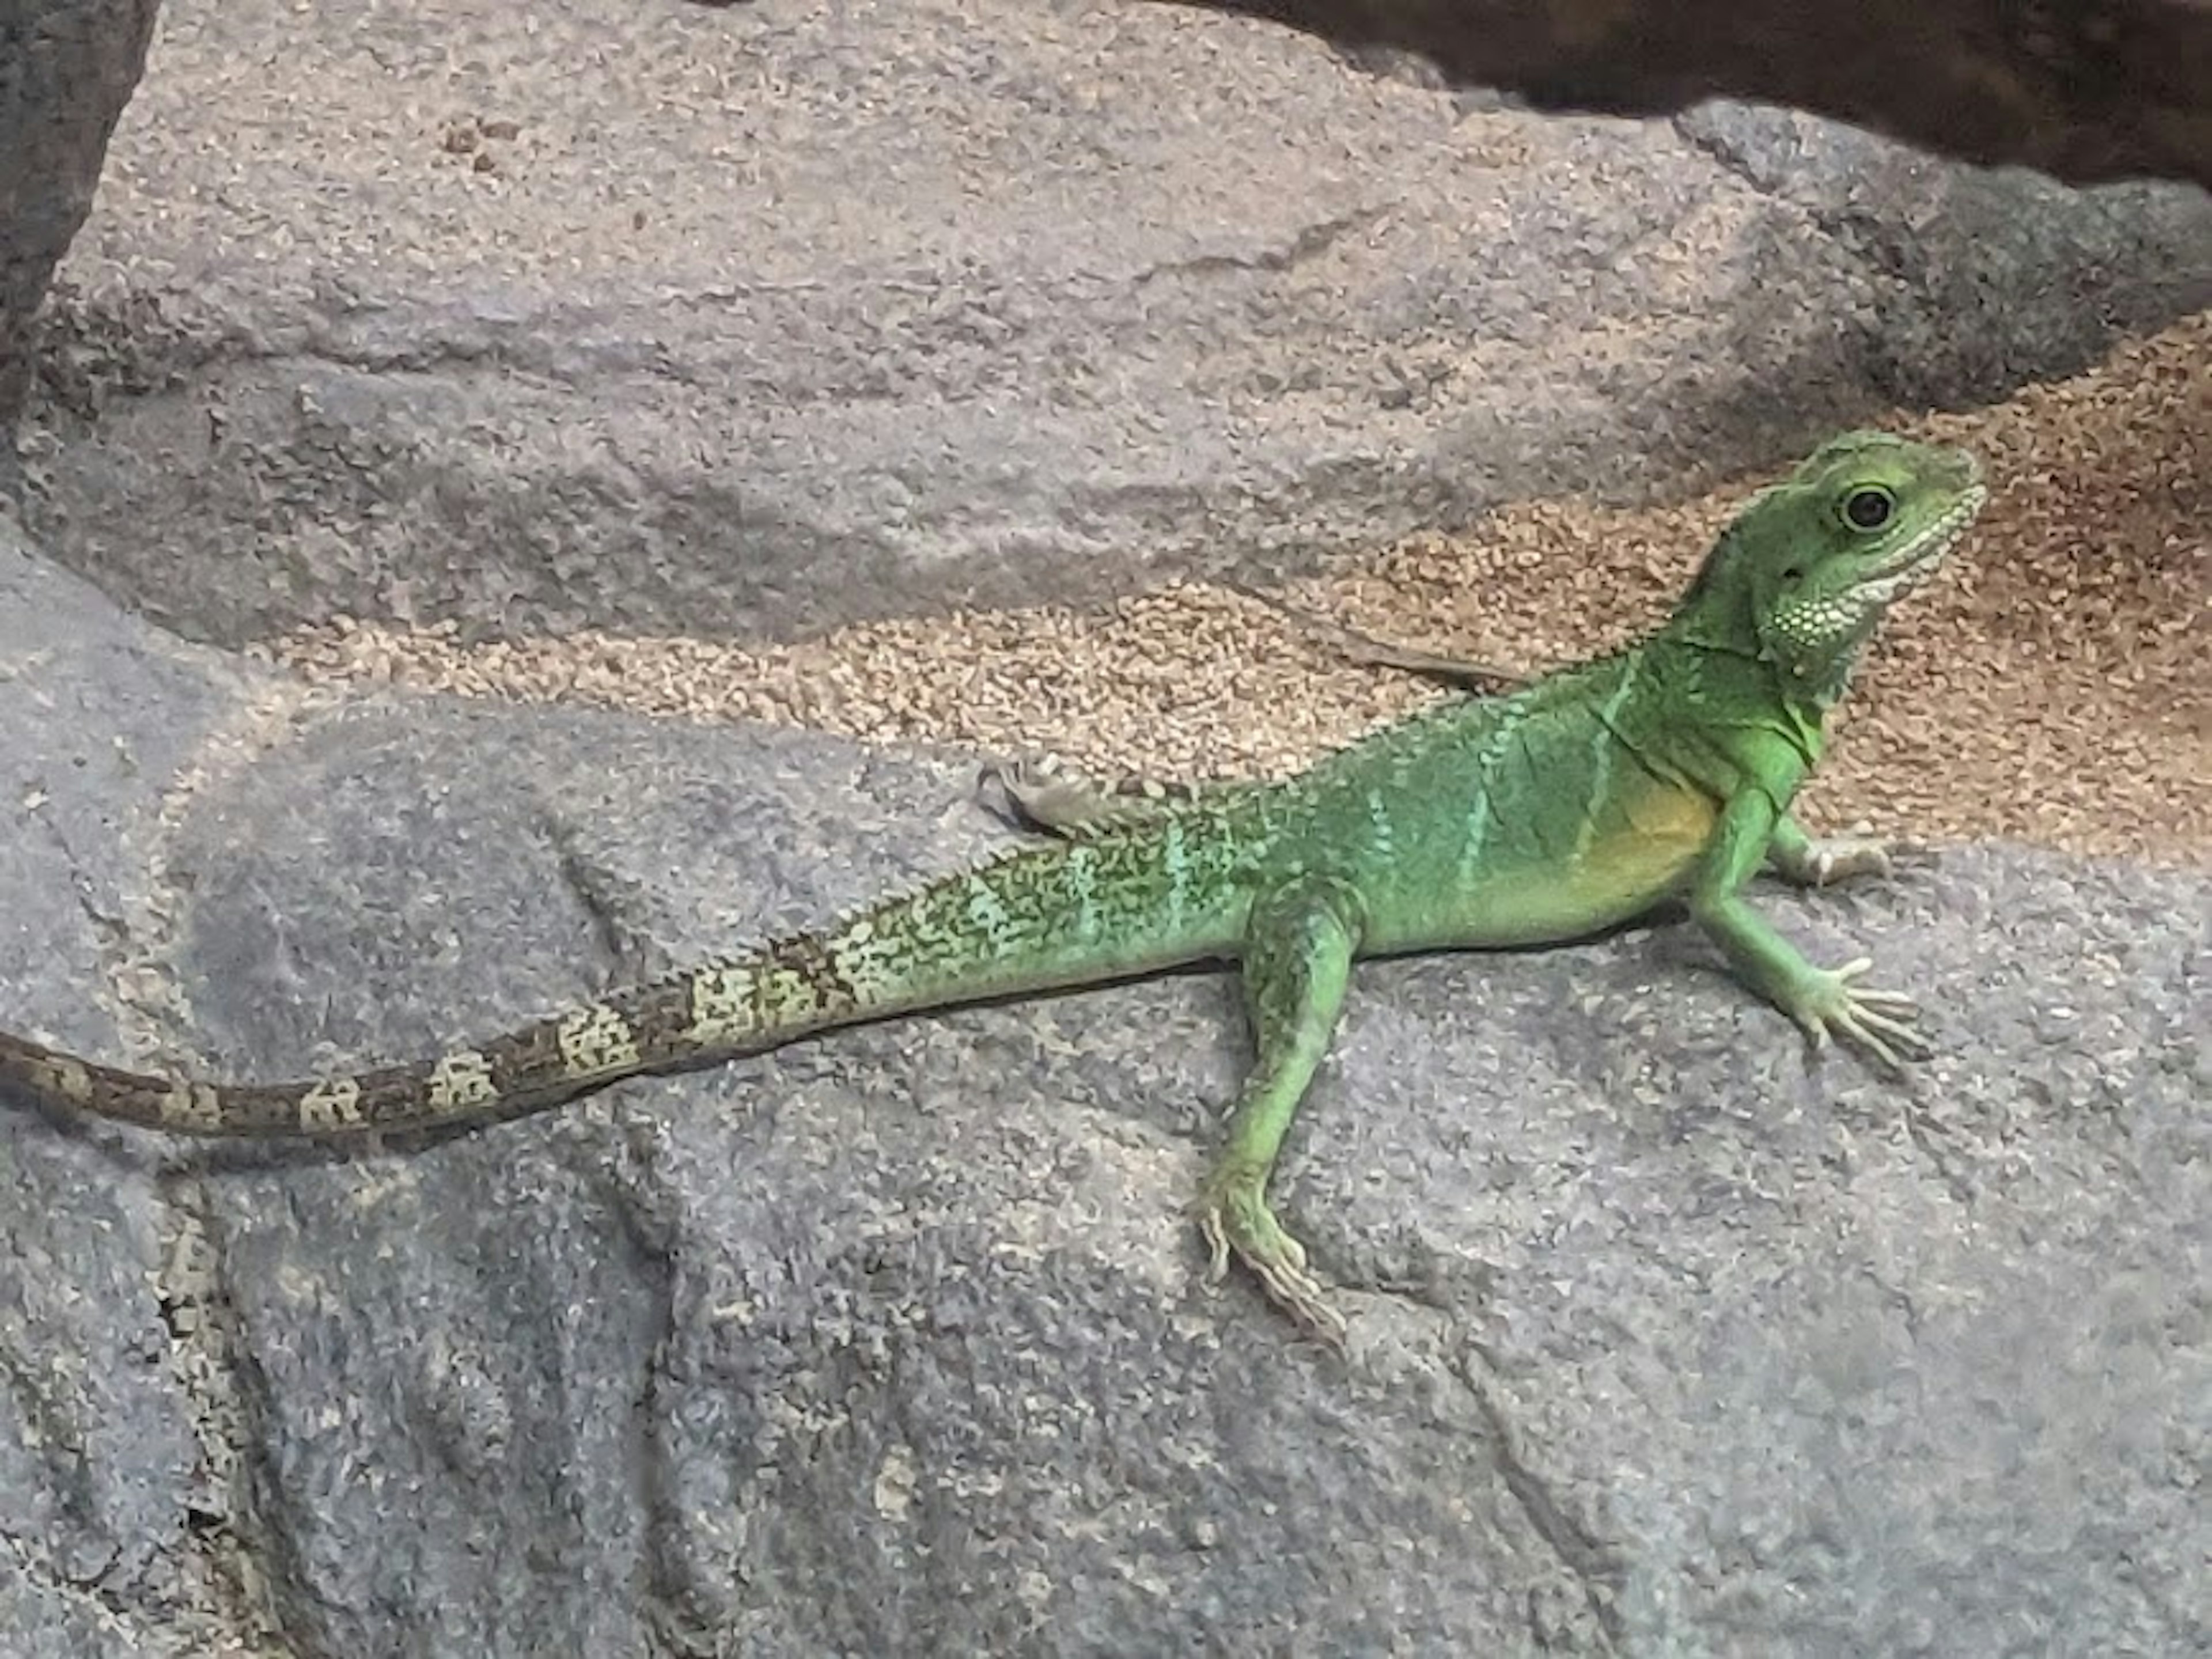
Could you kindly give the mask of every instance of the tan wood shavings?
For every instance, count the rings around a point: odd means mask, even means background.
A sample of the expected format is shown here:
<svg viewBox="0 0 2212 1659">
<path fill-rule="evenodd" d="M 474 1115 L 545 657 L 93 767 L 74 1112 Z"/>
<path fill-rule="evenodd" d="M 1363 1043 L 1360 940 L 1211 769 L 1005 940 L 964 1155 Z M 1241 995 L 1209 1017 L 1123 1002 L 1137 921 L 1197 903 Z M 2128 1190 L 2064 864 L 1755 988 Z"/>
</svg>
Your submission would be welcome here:
<svg viewBox="0 0 2212 1659">
<path fill-rule="evenodd" d="M 2095 370 L 1979 411 L 1884 420 L 1889 428 L 1966 444 L 1981 454 L 1996 493 L 1948 572 L 1893 617 L 1844 712 L 1829 759 L 1806 797 L 1808 818 L 1929 841 L 1997 836 L 2173 863 L 2212 857 L 2212 312 L 2120 349 Z M 390 681 L 483 696 L 578 702 L 698 720 L 760 719 L 837 732 L 866 741 L 950 741 L 1007 756 L 1048 750 L 1097 771 L 1173 778 L 1282 774 L 1437 693 L 1409 675 L 1349 664 L 1332 646 L 1258 599 L 1202 583 L 1176 582 L 1100 608 L 970 611 L 855 626 L 794 645 L 748 647 L 693 639 L 627 639 L 597 634 L 463 647 L 453 625 L 410 631 L 337 619 L 278 641 L 275 656 L 314 679 Z M 1468 537 L 1424 537 L 1352 559 L 1282 590 L 1290 605 L 1392 641 L 1529 671 L 1616 645 L 1660 616 L 1753 479 L 1696 498 L 1633 511 L 1553 499 L 1502 509 Z"/>
</svg>

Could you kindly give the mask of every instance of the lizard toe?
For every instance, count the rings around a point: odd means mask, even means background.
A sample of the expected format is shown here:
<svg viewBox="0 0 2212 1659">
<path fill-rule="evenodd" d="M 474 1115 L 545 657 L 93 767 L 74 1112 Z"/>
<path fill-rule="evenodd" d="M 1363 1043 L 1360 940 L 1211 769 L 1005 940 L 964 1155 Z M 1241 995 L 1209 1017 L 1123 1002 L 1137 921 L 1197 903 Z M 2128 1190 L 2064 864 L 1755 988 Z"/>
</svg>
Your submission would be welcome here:
<svg viewBox="0 0 2212 1659">
<path fill-rule="evenodd" d="M 1256 1182 L 1232 1177 L 1212 1182 L 1199 1209 L 1199 1223 L 1209 1255 L 1206 1283 L 1217 1285 L 1225 1274 L 1231 1255 L 1251 1272 L 1268 1297 L 1310 1333 L 1333 1346 L 1341 1347 L 1346 1327 L 1344 1318 L 1331 1304 L 1325 1285 L 1308 1270 L 1308 1255 L 1302 1243 L 1280 1225 Z"/>
</svg>

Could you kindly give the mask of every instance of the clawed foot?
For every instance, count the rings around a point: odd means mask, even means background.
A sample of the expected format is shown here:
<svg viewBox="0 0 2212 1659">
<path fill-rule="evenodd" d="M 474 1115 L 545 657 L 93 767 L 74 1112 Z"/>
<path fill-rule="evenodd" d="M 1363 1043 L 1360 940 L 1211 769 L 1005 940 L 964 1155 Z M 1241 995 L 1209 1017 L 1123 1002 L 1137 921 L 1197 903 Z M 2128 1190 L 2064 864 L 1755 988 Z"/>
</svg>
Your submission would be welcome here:
<svg viewBox="0 0 2212 1659">
<path fill-rule="evenodd" d="M 1794 858 L 1778 855 L 1778 866 L 1784 876 L 1799 885 L 1820 888 L 1863 877 L 1888 877 L 1904 867 L 1926 865 L 1933 860 L 1932 850 L 1920 844 L 1888 841 L 1869 833 L 1869 826 L 1862 825 L 1850 834 L 1808 839 Z"/>
<path fill-rule="evenodd" d="M 1132 777 L 1103 783 L 1057 757 L 1040 755 L 1003 763 L 988 763 L 980 769 L 977 794 L 989 810 L 1012 828 L 1073 838 L 1138 821 L 1190 794 L 1188 787 Z"/>
<path fill-rule="evenodd" d="M 1269 1297 L 1312 1334 L 1333 1347 L 1342 1348 L 1347 1327 L 1342 1316 L 1330 1304 L 1323 1284 L 1306 1271 L 1307 1257 L 1304 1247 L 1282 1227 L 1265 1200 L 1261 1178 L 1238 1176 L 1232 1173 L 1211 1179 L 1199 1210 L 1200 1224 L 1210 1254 L 1208 1283 L 1218 1284 L 1226 1274 L 1231 1253 L 1256 1275 Z"/>
<path fill-rule="evenodd" d="M 993 815 L 1012 830 L 1056 833 L 1053 793 L 1058 783 L 1057 765 L 1048 757 L 1018 759 L 1009 763 L 987 762 L 979 769 L 975 799 Z"/>
<path fill-rule="evenodd" d="M 1808 847 L 1803 861 L 1802 877 L 1807 885 L 1822 887 L 1864 876 L 1888 876 L 1893 866 L 1893 849 L 1889 842 L 1875 836 L 1856 834 L 1814 839 Z"/>
<path fill-rule="evenodd" d="M 1893 1068 L 1902 1069 L 1905 1060 L 1924 1060 L 1933 1054 L 1934 1047 L 1917 1028 L 1919 1006 L 1911 997 L 1851 983 L 1872 967 L 1871 958 L 1859 957 L 1833 970 L 1817 970 L 1815 988 L 1791 1010 L 1792 1016 L 1819 1050 L 1826 1048 L 1832 1032 L 1855 1042 Z"/>
</svg>

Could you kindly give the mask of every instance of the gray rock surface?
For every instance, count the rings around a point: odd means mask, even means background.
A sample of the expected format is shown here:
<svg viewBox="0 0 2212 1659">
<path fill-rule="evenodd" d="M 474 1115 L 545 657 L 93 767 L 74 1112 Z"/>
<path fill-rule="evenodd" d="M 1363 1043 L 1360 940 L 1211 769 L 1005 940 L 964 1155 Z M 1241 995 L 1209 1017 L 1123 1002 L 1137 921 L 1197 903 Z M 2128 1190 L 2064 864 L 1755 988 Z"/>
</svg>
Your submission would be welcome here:
<svg viewBox="0 0 2212 1659">
<path fill-rule="evenodd" d="M 1294 1147 L 1282 1194 L 1357 1321 L 1346 1360 L 1304 1346 L 1241 1280 L 1208 1295 L 1184 1212 L 1244 1052 L 1232 984 L 1202 975 L 881 1026 L 438 1144 L 371 1154 L 188 1146 L 0 1104 L 0 1654 L 16 1656 L 876 1654 L 2194 1652 L 2211 1642 L 2206 1097 L 2212 1093 L 2212 878 L 1970 849 L 1890 886 L 1766 903 L 1827 957 L 1865 945 L 1934 1002 L 1943 1054 L 1902 1090 L 1802 1050 L 1680 930 L 1638 930 L 1578 949 L 1370 967 Z M 313 6 L 178 0 L 61 289 L 26 455 L 52 550 L 0 529 L 0 1003 L 8 1020 L 101 1054 L 268 1075 L 328 1056 L 400 1056 L 834 909 L 994 845 L 960 756 L 882 757 L 822 738 L 301 690 L 148 625 L 48 556 L 189 634 L 230 643 L 329 612 L 746 633 L 976 597 L 1096 591 L 1200 562 L 1271 563 L 1564 486 L 1680 487 L 1893 400 L 1973 398 L 2088 359 L 2115 331 L 2212 302 L 2212 210 L 2186 190 L 2097 192 L 1949 167 L 1815 119 L 1716 105 L 1668 123 L 1547 119 L 1352 72 L 1312 40 L 1173 11 L 945 0 L 907 7 Z M 58 139 L 86 180 L 143 11 L 38 9 L 105 22 L 63 66 L 106 89 Z M 67 191 L 1 213 L 19 222 L 64 225 Z"/>
<path fill-rule="evenodd" d="M 1930 1000 L 1942 1054 L 1904 1089 L 1803 1050 L 1683 929 L 1644 929 L 1575 949 L 1369 966 L 1294 1146 L 1282 1194 L 1356 1318 L 1348 1360 L 1303 1346 L 1242 1281 L 1208 1295 L 1183 1212 L 1243 1052 L 1232 984 L 1206 975 L 876 1027 L 435 1145 L 370 1156 L 181 1146 L 0 1104 L 8 1277 L 0 1282 L 0 1649 L 22 1656 L 252 1650 L 324 1656 L 803 1654 L 2191 1652 L 2212 1635 L 2203 1486 L 2212 1377 L 2204 1255 L 2212 1200 L 2212 880 L 1983 848 L 1881 886 L 1764 903 L 1824 957 L 1866 947 Z M 8 550 L 0 761 L 16 824 L 0 866 L 0 994 L 15 1018 L 112 1054 L 159 1048 L 233 1073 L 294 1071 L 319 1048 L 395 1056 L 833 909 L 882 885 L 975 856 L 994 836 L 955 757 L 890 759 L 822 738 L 384 697 L 303 705 L 114 615 L 20 550 Z"/>
<path fill-rule="evenodd" d="M 2015 6 L 1982 0 L 1857 0 L 1818 5 L 1795 0 L 1552 0 L 1540 5 L 1488 0 L 1177 0 L 1291 22 L 1354 50 L 1377 49 L 1419 58 L 1441 80 L 1509 88 L 1543 106 L 1634 113 L 1678 110 L 1716 93 L 1817 111 L 1902 135 L 1951 155 L 2034 166 L 2078 181 L 2139 174 L 2190 179 L 2212 187 L 2212 9 L 2197 0 L 2131 0 L 2123 4 Z"/>
<path fill-rule="evenodd" d="M 174 1231 L 157 1173 L 115 1162 L 82 1134 L 59 1133 L 10 1109 L 0 1130 L 0 1653 L 22 1659 L 204 1653 L 208 1607 L 189 1533 L 209 1510 L 189 1400 L 168 1358 L 177 1309 L 155 1282 Z M 0 988 L 10 1024 L 42 1027 L 70 1042 L 112 1049 L 110 985 L 138 984 L 137 942 L 159 932 L 162 907 L 144 883 L 165 790 L 211 736 L 226 700 L 220 668 L 186 661 L 74 577 L 30 555 L 0 514 Z"/>
<path fill-rule="evenodd" d="M 0 0 L 0 434 L 13 427 L 28 384 L 33 346 L 32 322 L 51 275 L 89 210 L 109 137 L 141 73 L 158 0 Z M 7 445 L 0 442 L 0 470 L 13 461 Z M 0 471 L 0 487 L 11 481 Z"/>
<path fill-rule="evenodd" d="M 2085 364 L 2115 336 L 2212 304 L 2212 201 L 2191 186 L 2120 185 L 2080 196 L 2034 176 L 1955 167 L 1808 116 L 1713 107 L 1671 122 L 1548 118 L 1363 74 L 1293 31 L 1160 6 L 1062 7 L 1011 0 L 727 9 L 459 0 L 440 10 L 173 0 L 92 221 L 73 250 L 54 302 L 55 349 L 26 440 L 41 534 L 58 556 L 139 610 L 193 636 L 231 644 L 337 611 L 532 635 L 580 626 L 750 637 L 960 603 L 1100 594 L 1177 571 L 1278 572 L 1331 546 L 1459 524 L 1531 493 L 1692 489 L 1899 402 L 1960 403 Z"/>
</svg>

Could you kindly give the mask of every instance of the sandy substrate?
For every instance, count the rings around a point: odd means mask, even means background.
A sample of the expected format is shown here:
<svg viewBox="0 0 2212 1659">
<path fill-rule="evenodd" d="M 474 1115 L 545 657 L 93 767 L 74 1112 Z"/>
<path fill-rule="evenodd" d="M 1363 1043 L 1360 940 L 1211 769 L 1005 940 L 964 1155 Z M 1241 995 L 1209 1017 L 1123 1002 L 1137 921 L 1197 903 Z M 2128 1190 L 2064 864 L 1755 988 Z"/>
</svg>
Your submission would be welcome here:
<svg viewBox="0 0 2212 1659">
<path fill-rule="evenodd" d="M 1923 841 L 2000 836 L 2166 863 L 2212 863 L 2212 312 L 2122 349 L 2094 371 L 1967 415 L 1899 416 L 1882 425 L 1967 445 L 1982 455 L 1996 495 L 1948 571 L 1893 617 L 1843 713 L 1829 758 L 1805 803 L 1809 820 Z M 452 625 L 416 632 L 338 620 L 276 641 L 275 659 L 319 681 L 386 681 L 510 699 L 572 701 L 702 720 L 763 719 L 888 742 L 917 739 L 969 744 L 1007 757 L 1051 751 L 1097 772 L 1178 779 L 1281 773 L 1438 692 L 1406 673 L 1348 664 L 1329 641 L 1255 598 L 1218 587 L 1181 583 L 1101 609 L 962 612 L 847 629 L 795 645 L 750 649 L 690 639 L 636 639 L 594 635 L 465 647 Z M 1614 645 L 1661 614 L 1729 513 L 1758 478 L 1693 500 L 1628 512 L 1565 499 L 1519 504 L 1462 537 L 1424 538 L 1351 558 L 1279 591 L 1284 602 L 1373 635 L 1526 672 Z"/>
</svg>

